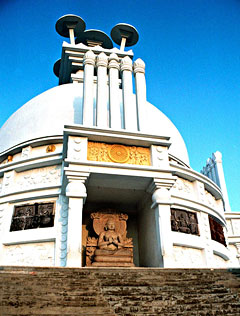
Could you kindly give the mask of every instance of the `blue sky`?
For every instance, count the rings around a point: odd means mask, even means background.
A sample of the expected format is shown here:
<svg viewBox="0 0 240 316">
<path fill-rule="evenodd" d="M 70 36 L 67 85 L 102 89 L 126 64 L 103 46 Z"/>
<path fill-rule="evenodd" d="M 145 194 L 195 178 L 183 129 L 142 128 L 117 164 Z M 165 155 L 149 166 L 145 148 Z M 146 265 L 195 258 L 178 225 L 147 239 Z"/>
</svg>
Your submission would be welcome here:
<svg viewBox="0 0 240 316">
<path fill-rule="evenodd" d="M 53 64 L 60 57 L 63 38 L 55 32 L 55 23 L 60 16 L 72 13 L 80 16 L 85 20 L 87 29 L 99 29 L 109 34 L 114 25 L 121 22 L 130 23 L 138 29 L 140 35 L 139 42 L 132 48 L 136 58 L 141 57 L 146 63 L 147 98 L 170 118 L 182 134 L 188 149 L 191 167 L 199 172 L 206 160 L 216 149 L 223 153 L 223 164 L 232 211 L 240 211 L 239 177 L 240 135 L 240 0 L 156 0 L 134 1 L 94 0 L 90 1 L 62 0 L 0 0 L 1 39 L 0 78 L 0 127 L 11 114 L 33 97 L 57 85 L 58 81 L 52 71 Z"/>
</svg>

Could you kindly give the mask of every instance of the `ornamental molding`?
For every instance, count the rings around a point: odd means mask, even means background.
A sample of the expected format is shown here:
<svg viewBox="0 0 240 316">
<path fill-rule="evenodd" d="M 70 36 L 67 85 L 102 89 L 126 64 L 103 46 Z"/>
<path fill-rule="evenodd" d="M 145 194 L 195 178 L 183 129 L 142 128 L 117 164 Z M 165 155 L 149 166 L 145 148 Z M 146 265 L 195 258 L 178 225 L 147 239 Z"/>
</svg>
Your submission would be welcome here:
<svg viewBox="0 0 240 316">
<path fill-rule="evenodd" d="M 16 183 L 15 190 L 19 191 L 23 189 L 32 189 L 40 187 L 43 187 L 51 185 L 60 185 L 61 171 L 61 166 L 55 166 L 53 167 L 49 167 L 30 170 L 25 172 L 19 173 L 16 179 Z"/>
<path fill-rule="evenodd" d="M 144 165 L 151 166 L 151 157 L 149 148 L 133 146 L 128 146 L 117 144 L 111 144 L 92 142 L 88 142 L 88 152 L 87 159 L 91 161 L 111 162 L 116 163 L 124 163 L 138 165 Z"/>
</svg>

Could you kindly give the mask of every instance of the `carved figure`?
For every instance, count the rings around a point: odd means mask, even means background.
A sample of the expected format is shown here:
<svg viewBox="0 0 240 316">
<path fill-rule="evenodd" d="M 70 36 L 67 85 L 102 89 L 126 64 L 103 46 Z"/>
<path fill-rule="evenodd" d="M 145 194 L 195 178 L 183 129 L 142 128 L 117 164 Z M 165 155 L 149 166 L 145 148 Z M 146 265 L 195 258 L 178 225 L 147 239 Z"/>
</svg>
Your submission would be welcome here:
<svg viewBox="0 0 240 316">
<path fill-rule="evenodd" d="M 133 261 L 133 246 L 131 238 L 126 238 L 127 231 L 126 230 L 126 223 L 128 216 L 125 214 L 121 214 L 117 213 L 112 210 L 108 210 L 104 212 L 91 213 L 91 217 L 93 220 L 93 226 L 95 233 L 100 237 L 97 239 L 93 237 L 88 237 L 87 241 L 86 254 L 86 265 L 89 266 L 134 266 Z"/>
<path fill-rule="evenodd" d="M 172 231 L 175 231 L 189 234 L 198 235 L 199 235 L 199 231 L 198 227 L 197 216 L 195 213 L 193 213 L 186 211 L 182 210 L 172 209 L 171 212 L 171 227 Z"/>
<path fill-rule="evenodd" d="M 216 221 L 210 216 L 209 217 L 209 221 L 211 234 L 211 238 L 216 241 L 226 246 L 225 235 L 224 237 L 223 227 Z"/>
<path fill-rule="evenodd" d="M 99 249 L 108 250 L 114 250 L 123 248 L 124 246 L 123 238 L 122 238 L 121 234 L 117 233 L 115 230 L 115 222 L 112 220 L 110 218 L 106 224 L 105 229 L 106 231 L 101 232 L 99 238 L 98 243 L 98 247 Z"/>
</svg>

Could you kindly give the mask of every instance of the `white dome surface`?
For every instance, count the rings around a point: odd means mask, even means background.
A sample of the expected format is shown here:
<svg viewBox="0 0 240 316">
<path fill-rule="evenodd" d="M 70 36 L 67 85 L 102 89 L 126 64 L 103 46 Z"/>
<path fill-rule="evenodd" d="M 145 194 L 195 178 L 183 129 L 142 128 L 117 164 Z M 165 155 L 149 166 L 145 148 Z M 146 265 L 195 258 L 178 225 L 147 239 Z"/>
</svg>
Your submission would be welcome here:
<svg viewBox="0 0 240 316">
<path fill-rule="evenodd" d="M 59 136 L 63 135 L 63 129 L 64 125 L 78 124 L 82 124 L 82 96 L 83 92 L 82 85 L 76 84 L 67 84 L 55 87 L 37 96 L 29 101 L 13 114 L 0 129 L 0 153 L 14 146 L 33 139 L 51 136 Z M 161 136 L 171 136 L 170 141 L 172 144 L 169 149 L 169 153 L 186 163 L 189 164 L 188 153 L 184 142 L 180 134 L 174 125 L 163 113 L 150 103 L 147 103 L 147 124 L 145 133 Z"/>
</svg>

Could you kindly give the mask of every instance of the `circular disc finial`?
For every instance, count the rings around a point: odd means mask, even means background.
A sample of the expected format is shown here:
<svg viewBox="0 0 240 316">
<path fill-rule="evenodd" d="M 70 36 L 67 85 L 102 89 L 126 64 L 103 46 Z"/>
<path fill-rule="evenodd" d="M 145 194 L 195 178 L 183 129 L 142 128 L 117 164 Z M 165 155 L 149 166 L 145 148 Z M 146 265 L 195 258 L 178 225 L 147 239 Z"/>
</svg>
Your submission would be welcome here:
<svg viewBox="0 0 240 316">
<path fill-rule="evenodd" d="M 138 30 L 137 32 L 136 28 L 129 24 L 123 23 L 119 23 L 112 28 L 111 32 L 111 36 L 113 40 L 116 44 L 121 45 L 122 39 L 125 38 L 126 40 L 125 46 L 131 46 L 135 45 L 138 41 L 139 37 Z"/>
<path fill-rule="evenodd" d="M 76 44 L 81 43 L 82 43 L 89 46 L 95 46 L 99 45 L 103 47 L 104 48 L 109 49 L 113 48 L 113 45 L 111 40 L 107 34 L 102 31 L 98 30 L 91 29 L 83 32 L 76 38 Z"/>
<path fill-rule="evenodd" d="M 65 15 L 58 19 L 55 26 L 56 28 L 56 30 L 61 36 L 66 37 L 70 37 L 69 34 L 69 29 L 74 29 L 74 33 L 76 37 L 78 36 L 85 30 L 86 26 L 86 25 L 83 19 L 80 17 L 76 15 L 75 15 L 67 14 L 69 15 Z"/>
<path fill-rule="evenodd" d="M 58 77 L 59 77 L 60 66 L 61 64 L 61 59 L 58 59 L 55 63 L 53 69 L 54 74 Z"/>
</svg>

